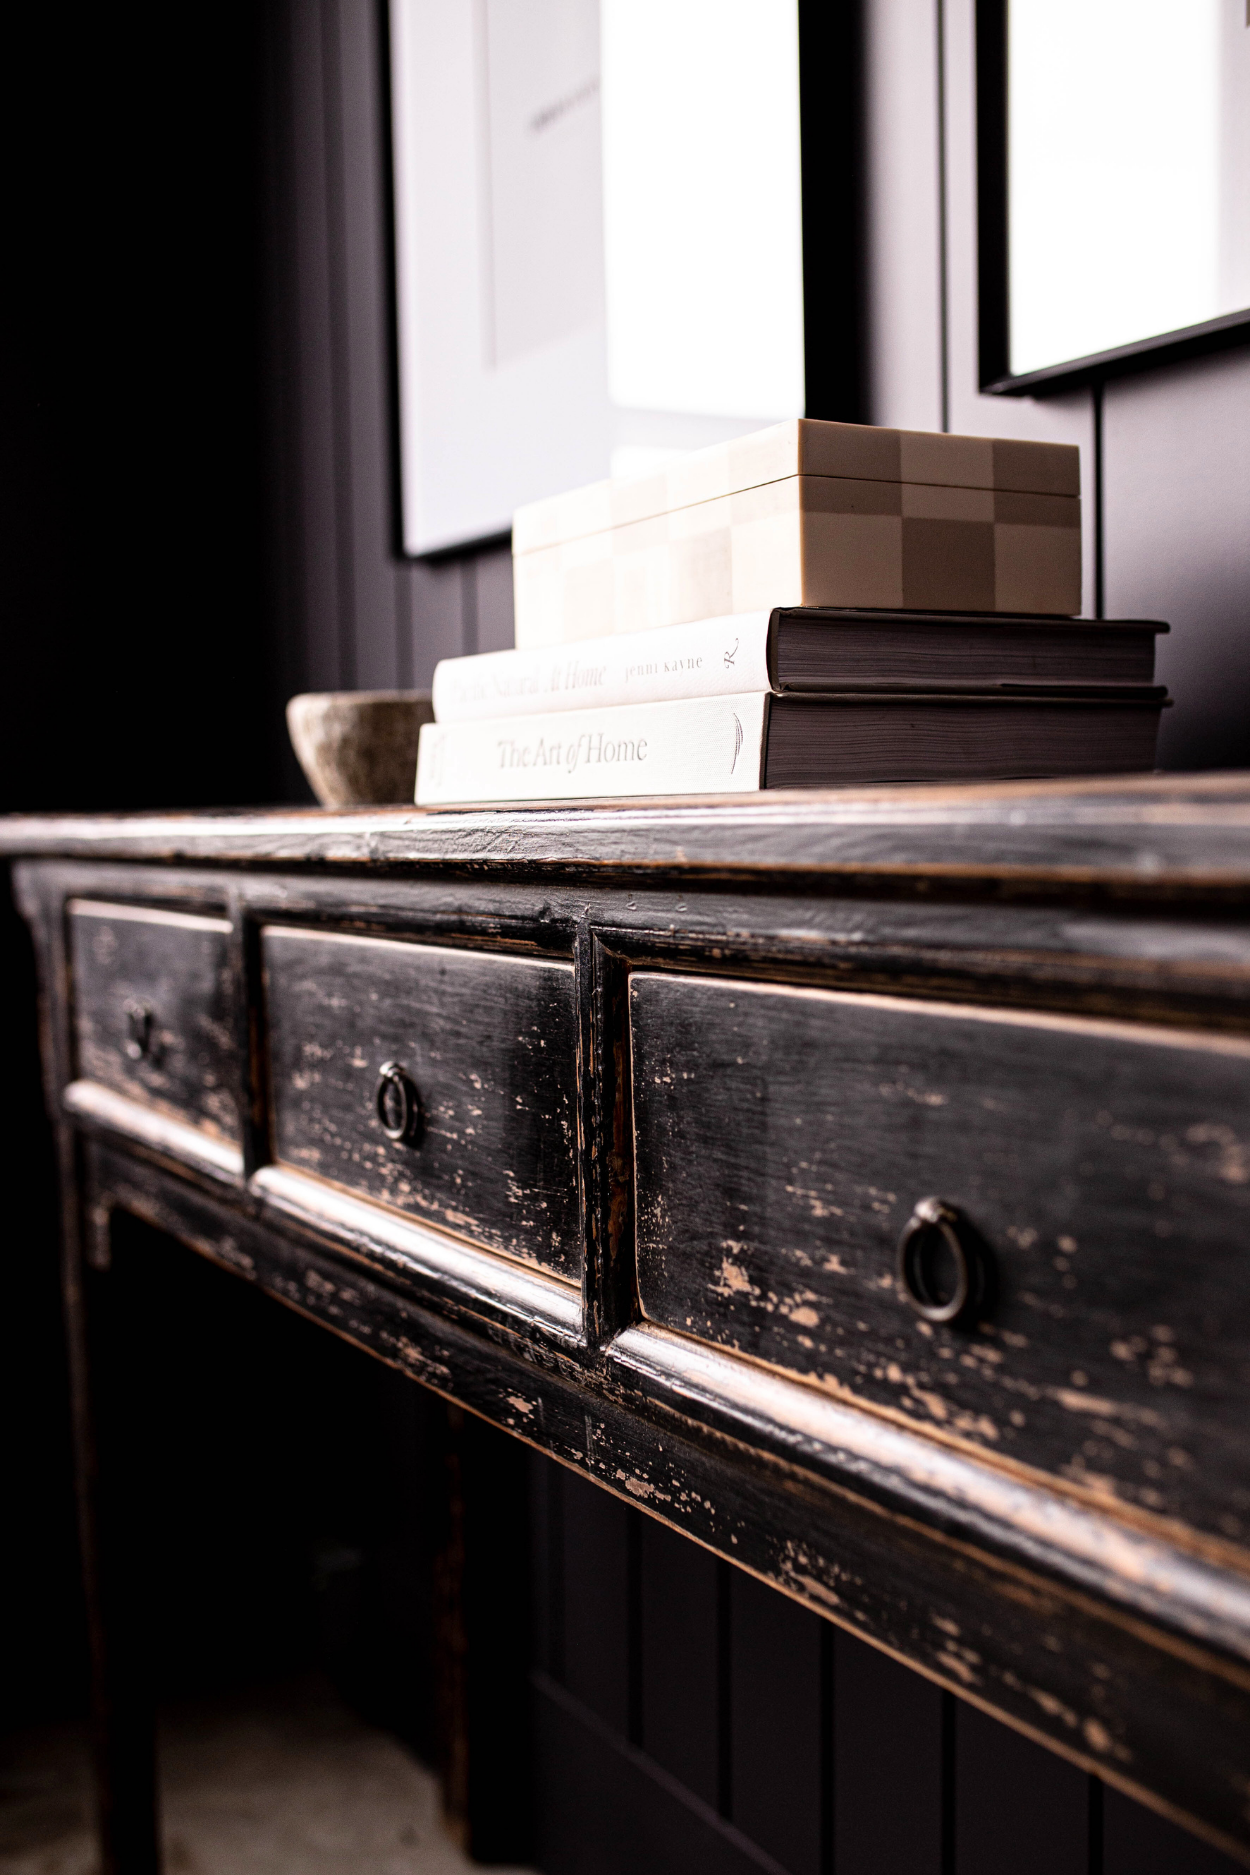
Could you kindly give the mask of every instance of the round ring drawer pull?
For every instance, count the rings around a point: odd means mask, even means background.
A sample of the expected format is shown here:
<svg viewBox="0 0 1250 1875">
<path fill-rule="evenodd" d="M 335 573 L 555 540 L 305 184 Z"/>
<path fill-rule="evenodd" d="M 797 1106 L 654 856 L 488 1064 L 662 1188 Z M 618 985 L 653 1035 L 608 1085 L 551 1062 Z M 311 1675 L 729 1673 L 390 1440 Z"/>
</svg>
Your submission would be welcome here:
<svg viewBox="0 0 1250 1875">
<path fill-rule="evenodd" d="M 149 1057 L 153 1051 L 153 1011 L 150 1005 L 136 998 L 127 998 L 123 1006 L 126 1023 L 126 1038 L 123 1051 L 130 1060 L 137 1061 Z"/>
<path fill-rule="evenodd" d="M 388 1138 L 397 1143 L 412 1143 L 417 1131 L 420 1109 L 416 1088 L 402 1065 L 394 1061 L 388 1061 L 381 1066 L 375 1097 L 375 1108 L 380 1125 Z"/>
<path fill-rule="evenodd" d="M 898 1275 L 906 1299 L 926 1321 L 950 1325 L 970 1317 L 982 1302 L 987 1289 L 988 1267 L 978 1238 L 956 1208 L 933 1196 L 919 1200 L 900 1238 L 898 1250 Z"/>
</svg>

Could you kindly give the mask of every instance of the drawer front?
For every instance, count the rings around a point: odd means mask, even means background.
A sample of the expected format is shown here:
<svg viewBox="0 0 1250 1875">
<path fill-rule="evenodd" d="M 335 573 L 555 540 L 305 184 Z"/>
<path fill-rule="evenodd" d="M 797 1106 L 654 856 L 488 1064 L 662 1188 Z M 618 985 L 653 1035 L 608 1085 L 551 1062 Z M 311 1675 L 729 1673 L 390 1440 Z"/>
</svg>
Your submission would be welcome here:
<svg viewBox="0 0 1250 1875">
<path fill-rule="evenodd" d="M 575 1147 L 576 1025 L 573 971 L 569 965 L 401 942 L 270 927 L 263 938 L 275 1158 L 332 1181 L 573 1281 L 581 1275 Z M 392 1062 L 415 1097 L 415 1117 L 404 1139 L 388 1138 L 378 1111 L 379 1073 Z M 392 1090 L 382 1104 L 388 1118 L 403 1117 Z"/>
<path fill-rule="evenodd" d="M 640 973 L 630 980 L 639 1288 L 643 1314 L 660 1324 L 740 1351 L 987 1448 L 1237 1539 L 1250 1535 L 1250 1124 L 1250 1048 L 1237 1041 L 1073 1019 L 1000 1015 L 952 1006 Z M 899 1241 L 918 1201 L 929 1196 L 956 1208 L 959 1229 L 984 1246 L 991 1281 L 969 1321 L 955 1325 L 923 1319 L 908 1299 L 898 1267 Z M 929 1300 L 950 1300 L 955 1285 L 935 1270 Z"/>
<path fill-rule="evenodd" d="M 97 901 L 75 900 L 68 905 L 69 945 L 73 985 L 77 1075 L 156 1107 L 217 1137 L 239 1143 L 241 1064 L 235 1025 L 235 993 L 229 948 L 231 926 L 224 920 Z"/>
</svg>

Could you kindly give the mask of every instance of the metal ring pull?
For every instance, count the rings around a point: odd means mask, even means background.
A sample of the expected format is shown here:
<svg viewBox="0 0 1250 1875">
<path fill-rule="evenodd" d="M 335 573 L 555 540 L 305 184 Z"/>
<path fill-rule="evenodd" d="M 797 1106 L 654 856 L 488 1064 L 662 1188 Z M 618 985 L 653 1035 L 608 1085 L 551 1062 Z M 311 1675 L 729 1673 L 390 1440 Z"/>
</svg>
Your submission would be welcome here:
<svg viewBox="0 0 1250 1875">
<path fill-rule="evenodd" d="M 129 1059 L 138 1061 L 149 1056 L 153 1050 L 153 1011 L 150 1005 L 136 998 L 127 998 L 123 1006 L 123 1011 L 126 1021 L 127 1038 L 124 1044 L 124 1052 Z"/>
<path fill-rule="evenodd" d="M 394 1061 L 388 1061 L 381 1066 L 375 1097 L 375 1108 L 379 1122 L 388 1138 L 397 1143 L 411 1143 L 416 1135 L 420 1109 L 416 1088 L 402 1065 Z"/>
<path fill-rule="evenodd" d="M 898 1250 L 898 1277 L 907 1301 L 927 1322 L 953 1324 L 973 1314 L 985 1298 L 988 1284 L 988 1266 L 978 1238 L 956 1208 L 933 1196 L 919 1200 L 900 1238 Z M 953 1281 L 941 1281 L 941 1274 L 953 1277 Z M 944 1261 L 948 1269 L 940 1274 L 940 1266 Z"/>
</svg>

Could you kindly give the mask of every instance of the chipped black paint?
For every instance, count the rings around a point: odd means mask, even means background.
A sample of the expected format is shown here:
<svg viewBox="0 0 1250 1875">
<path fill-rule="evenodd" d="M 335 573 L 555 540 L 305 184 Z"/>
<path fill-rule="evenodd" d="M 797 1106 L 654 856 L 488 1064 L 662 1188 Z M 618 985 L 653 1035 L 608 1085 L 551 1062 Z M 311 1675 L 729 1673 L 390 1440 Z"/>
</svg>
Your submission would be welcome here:
<svg viewBox="0 0 1250 1875">
<path fill-rule="evenodd" d="M 640 1300 L 648 1319 L 769 1362 L 944 1433 L 1235 1541 L 1250 1533 L 1250 1313 L 1245 1245 L 1250 1235 L 1250 1043 L 1189 1033 L 1042 1017 L 1007 1017 L 934 1005 L 634 972 L 631 999 Z M 931 1191 L 957 1206 L 989 1244 L 998 1279 L 992 1306 L 973 1330 L 928 1324 L 906 1307 L 896 1279 L 896 1243 L 916 1201 Z"/>
<path fill-rule="evenodd" d="M 233 1143 L 241 1134 L 238 1096 L 241 1060 L 234 1014 L 238 1002 L 228 946 L 232 927 L 222 919 L 82 899 L 69 905 L 67 916 L 75 1014 L 76 1070 L 81 1077 L 143 1101 Z M 143 1052 L 135 1053 L 127 1008 L 149 1011 Z"/>
<path fill-rule="evenodd" d="M 274 1158 L 572 1280 L 581 1279 L 576 1176 L 574 1063 L 576 1023 L 572 966 L 520 957 L 489 956 L 427 945 L 269 927 L 262 932 Z M 378 1120 L 375 1097 L 380 1067 L 391 1060 L 402 1064 L 419 1095 L 420 1133 L 407 1143 L 389 1139 Z"/>
<path fill-rule="evenodd" d="M 76 1374 L 83 1374 L 78 1225 L 106 1264 L 109 1209 L 132 1209 L 371 1352 L 513 1431 L 945 1684 L 1250 1858 L 1243 1741 L 1250 1733 L 1248 1564 L 1219 1515 L 1238 1514 L 1233 1408 L 1246 1381 L 1230 1312 L 1202 1342 L 1192 1329 L 1203 1283 L 1240 1293 L 1240 1050 L 1250 1019 L 1250 785 L 1222 777 L 1047 787 L 889 790 L 748 804 L 441 814 L 285 815 L 7 823 L 0 848 L 50 856 L 21 864 L 18 885 L 42 961 L 47 1099 L 59 1123 L 68 1226 L 66 1277 Z M 809 991 L 837 990 L 865 1018 L 869 996 L 889 997 L 899 1066 L 937 1074 L 917 1089 L 951 1098 L 951 1056 L 924 1043 L 930 1033 L 1060 1034 L 1029 1012 L 1049 1011 L 1111 1052 L 1038 1055 L 1031 1080 L 1071 1090 L 1109 1077 L 1114 1095 L 1080 1120 L 1087 1149 L 1055 1177 L 1057 1095 L 1029 1112 L 1006 1055 L 988 1060 L 1001 1111 L 945 1133 L 945 1159 L 971 1176 L 1005 1273 L 998 1307 L 1036 1316 L 1027 1348 L 1005 1343 L 1005 1314 L 943 1358 L 869 1266 L 886 1224 L 868 1201 L 836 1244 L 789 1177 L 760 1213 L 746 1276 L 789 1247 L 859 1261 L 848 1291 L 899 1321 L 913 1375 L 932 1366 L 935 1397 L 1013 1428 L 1012 1441 L 905 1407 L 883 1364 L 858 1359 L 852 1401 L 813 1384 L 811 1363 L 838 1362 L 842 1285 L 756 1317 L 728 1281 L 660 1358 L 640 1306 L 663 1310 L 664 1285 L 695 1273 L 726 1202 L 759 1206 L 768 1129 L 741 1130 L 738 1097 L 655 1106 L 662 1137 L 634 1152 L 648 1097 L 630 1053 L 629 986 L 646 974 L 673 1002 L 646 1046 L 676 1060 L 682 1024 L 714 1050 L 706 1009 L 745 996 L 809 1007 L 750 1063 L 776 1106 L 849 1124 L 829 1087 L 833 1056 Z M 221 985 L 244 1167 L 225 1176 L 174 1127 L 129 1128 L 119 1102 L 65 1114 L 62 1092 L 76 1073 L 64 906 L 84 895 L 228 921 Z M 409 1208 L 374 1163 L 362 1042 L 403 1060 L 424 1011 L 437 1020 L 449 1105 L 440 1176 L 454 1185 Z M 1112 1440 L 1116 1496 L 1064 1471 L 1091 1431 L 1056 1395 L 1068 1344 L 1095 1329 L 1102 1337 L 1066 1390 L 1179 1414 L 1202 1466 L 1151 1478 L 1146 1447 Z M 930 1176 L 905 1192 L 891 1162 L 867 1182 L 907 1203 L 930 1189 L 959 1202 L 933 1165 L 942 1106 L 899 1094 L 880 1140 L 899 1162 L 930 1156 Z M 549 987 L 530 1004 L 546 1046 L 535 1056 L 497 984 L 519 972 Z M 494 1146 L 480 1151 L 463 1086 L 487 1057 Z M 366 958 L 349 997 L 335 969 L 284 976 L 289 952 Z M 1182 1145 L 1162 1199 L 1141 1183 L 1166 1137 Z M 294 1084 L 308 1038 L 329 1049 L 329 1081 Z M 411 974 L 434 958 L 472 987 L 450 996 Z M 563 1208 L 557 1268 L 530 1187 Z M 671 1159 L 683 1130 L 712 1140 L 704 1163 Z M 1041 1398 L 1018 1407 L 1005 1378 L 1027 1382 L 1039 1361 Z M 409 1218 L 434 1226 L 446 1250 L 408 1243 Z M 78 1414 L 80 1465 L 90 1499 L 90 1425 Z M 1120 1194 L 1081 1168 L 1110 1154 Z M 1128 1044 L 1101 1035 L 1097 1021 L 1136 1025 Z M 1125 1244 L 1124 1203 L 1151 1226 Z M 1121 1354 L 1111 1352 L 1108 1310 L 1124 1315 Z M 681 1210 L 682 1230 L 663 1225 L 653 1199 Z M 1096 1219 L 1082 1240 L 1062 1202 Z M 546 1100 L 523 1102 L 551 1060 Z M 637 1164 L 643 1264 L 634 1256 Z"/>
</svg>

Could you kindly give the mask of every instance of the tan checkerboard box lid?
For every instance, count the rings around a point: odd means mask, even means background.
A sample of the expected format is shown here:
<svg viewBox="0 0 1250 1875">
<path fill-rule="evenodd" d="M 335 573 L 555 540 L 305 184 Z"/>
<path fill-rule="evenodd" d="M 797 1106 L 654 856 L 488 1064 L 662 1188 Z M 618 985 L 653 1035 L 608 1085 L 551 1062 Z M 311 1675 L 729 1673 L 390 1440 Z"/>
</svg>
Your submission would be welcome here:
<svg viewBox="0 0 1250 1875">
<path fill-rule="evenodd" d="M 687 507 L 798 476 L 1072 497 L 1079 496 L 1079 450 L 1070 445 L 915 432 L 797 418 L 687 455 L 656 474 L 619 481 L 607 480 L 523 506 L 513 516 L 513 553 L 520 555 L 679 511 Z"/>
</svg>

